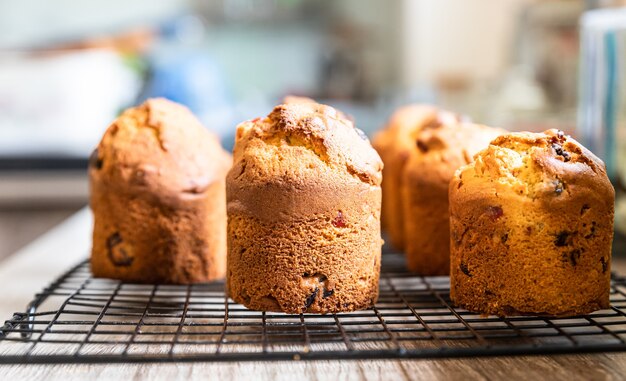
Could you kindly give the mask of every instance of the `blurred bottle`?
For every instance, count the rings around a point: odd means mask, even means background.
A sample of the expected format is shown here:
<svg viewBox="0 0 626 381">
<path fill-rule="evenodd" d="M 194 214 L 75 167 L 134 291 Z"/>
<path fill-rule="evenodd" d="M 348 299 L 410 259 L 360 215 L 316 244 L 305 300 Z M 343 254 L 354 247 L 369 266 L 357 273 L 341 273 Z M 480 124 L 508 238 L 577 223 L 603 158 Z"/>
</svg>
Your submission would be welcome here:
<svg viewBox="0 0 626 381">
<path fill-rule="evenodd" d="M 187 14 L 172 19 L 170 22 L 163 24 L 160 30 L 160 38 L 147 57 L 149 69 L 149 74 L 146 85 L 141 98 L 158 97 L 164 97 L 188 106 L 203 123 L 208 128 L 223 138 L 232 130 L 232 101 L 225 77 L 215 58 L 209 54 L 205 45 L 206 27 L 202 18 L 194 14 Z"/>
<path fill-rule="evenodd" d="M 626 196 L 623 185 L 626 184 L 626 67 L 624 63 L 626 59 L 626 8 L 610 9 L 586 11 L 581 20 L 581 50 L 580 91 L 578 117 L 578 134 L 583 143 L 605 162 L 609 176 L 616 185 L 617 194 L 616 211 L 616 229 L 626 234 Z"/>
</svg>

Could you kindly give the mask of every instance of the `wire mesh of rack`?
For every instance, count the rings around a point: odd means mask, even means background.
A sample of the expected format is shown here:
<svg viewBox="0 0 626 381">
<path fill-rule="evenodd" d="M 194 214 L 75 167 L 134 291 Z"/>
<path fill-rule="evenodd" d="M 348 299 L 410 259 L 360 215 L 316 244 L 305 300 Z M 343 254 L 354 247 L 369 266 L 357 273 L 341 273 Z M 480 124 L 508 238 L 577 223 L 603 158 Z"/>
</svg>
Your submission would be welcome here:
<svg viewBox="0 0 626 381">
<path fill-rule="evenodd" d="M 481 316 L 453 306 L 449 298 L 449 277 L 418 277 L 405 271 L 401 254 L 384 254 L 380 286 L 380 296 L 375 308 L 362 311 L 324 315 L 306 314 L 297 315 L 251 311 L 224 296 L 224 284 L 220 282 L 182 286 L 129 284 L 113 280 L 92 277 L 88 262 L 78 264 L 37 295 L 24 313 L 15 313 L 0 330 L 0 363 L 68 363 L 174 361 L 301 360 L 314 359 L 405 358 L 588 352 L 626 350 L 626 277 L 613 275 L 611 294 L 612 308 L 583 316 L 563 318 L 528 316 L 509 317 Z"/>
</svg>

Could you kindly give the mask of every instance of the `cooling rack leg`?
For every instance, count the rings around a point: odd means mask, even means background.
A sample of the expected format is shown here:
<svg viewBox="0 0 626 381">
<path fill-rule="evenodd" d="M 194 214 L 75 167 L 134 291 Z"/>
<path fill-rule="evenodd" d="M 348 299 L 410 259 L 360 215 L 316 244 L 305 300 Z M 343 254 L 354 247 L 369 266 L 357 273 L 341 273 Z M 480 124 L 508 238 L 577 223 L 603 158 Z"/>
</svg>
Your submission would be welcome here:
<svg viewBox="0 0 626 381">
<path fill-rule="evenodd" d="M 21 334 L 22 338 L 28 339 L 32 336 L 32 332 L 34 328 L 34 324 L 32 323 L 34 320 L 34 315 L 36 311 L 36 305 L 32 302 L 27 308 L 26 320 L 20 324 L 20 328 L 22 329 Z"/>
<path fill-rule="evenodd" d="M 21 320 L 23 319 L 24 315 L 16 313 L 12 317 L 11 321 L 6 321 L 4 325 L 0 328 L 0 338 L 2 338 L 6 336 L 7 332 L 12 331 L 17 325 L 18 324 L 11 322 L 14 321 Z"/>
</svg>

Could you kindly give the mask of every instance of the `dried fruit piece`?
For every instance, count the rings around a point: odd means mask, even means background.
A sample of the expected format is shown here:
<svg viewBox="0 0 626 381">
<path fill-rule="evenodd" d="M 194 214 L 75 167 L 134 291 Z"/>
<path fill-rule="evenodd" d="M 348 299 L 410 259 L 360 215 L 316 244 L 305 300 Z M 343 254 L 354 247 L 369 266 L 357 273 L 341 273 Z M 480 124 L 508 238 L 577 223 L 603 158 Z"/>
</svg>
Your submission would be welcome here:
<svg viewBox="0 0 626 381">
<path fill-rule="evenodd" d="M 501 236 L 501 241 L 504 245 L 508 240 L 508 233 L 506 233 Z"/>
<path fill-rule="evenodd" d="M 490 217 L 494 221 L 498 219 L 503 216 L 503 209 L 499 206 L 489 206 L 486 211 L 486 215 Z"/>
<path fill-rule="evenodd" d="M 570 263 L 574 266 L 576 266 L 579 261 L 581 254 L 582 253 L 580 249 L 577 249 L 570 251 L 568 255 Z"/>
<path fill-rule="evenodd" d="M 555 136 L 551 136 L 549 140 L 549 142 L 552 144 L 556 144 L 563 143 L 567 140 L 566 139 L 564 132 L 560 130 L 559 129 L 557 133 Z"/>
<path fill-rule="evenodd" d="M 470 277 L 472 276 L 467 266 L 464 262 L 461 262 L 459 266 L 460 270 L 466 275 Z"/>
<path fill-rule="evenodd" d="M 103 165 L 103 161 L 99 156 L 99 152 L 97 148 L 92 152 L 92 153 L 89 158 L 88 162 L 90 167 L 97 169 L 101 169 Z"/>
<path fill-rule="evenodd" d="M 113 247 L 121 243 L 122 241 L 121 234 L 120 236 L 119 232 L 114 232 L 107 240 L 107 244 L 109 248 Z"/>
<path fill-rule="evenodd" d="M 346 221 L 342 212 L 338 210 L 337 215 L 332 221 L 332 225 L 338 228 L 345 228 L 347 225 Z"/>
<path fill-rule="evenodd" d="M 554 242 L 554 243 L 557 247 L 561 247 L 566 246 L 570 244 L 571 240 L 570 238 L 573 233 L 565 231 L 561 231 L 563 232 L 558 233 Z"/>
<path fill-rule="evenodd" d="M 115 232 L 107 240 L 108 257 L 115 266 L 124 267 L 130 266 L 134 260 L 121 245 L 123 241 L 119 232 Z"/>
<path fill-rule="evenodd" d="M 601 256 L 600 260 L 602 267 L 602 271 L 604 275 L 608 269 L 608 263 L 603 256 L 602 258 Z"/>
<path fill-rule="evenodd" d="M 564 183 L 559 179 L 557 179 L 553 181 L 553 183 L 555 190 L 556 195 L 560 195 L 563 192 L 564 188 Z"/>
<path fill-rule="evenodd" d="M 563 157 L 563 159 L 566 163 L 567 162 L 571 159 L 570 154 L 566 151 L 565 151 L 561 145 L 557 143 L 553 143 L 552 146 L 556 154 L 557 155 Z"/>
<path fill-rule="evenodd" d="M 333 289 L 329 290 L 324 289 L 322 296 L 325 299 L 333 295 L 334 294 L 334 290 Z"/>
<path fill-rule="evenodd" d="M 309 308 L 314 302 L 316 298 L 320 288 L 316 287 L 311 295 L 308 296 L 305 302 L 305 310 Z"/>
<path fill-rule="evenodd" d="M 589 205 L 585 204 L 581 207 L 580 214 L 580 215 L 584 215 L 585 213 L 589 211 L 590 207 Z"/>
<path fill-rule="evenodd" d="M 419 150 L 423 153 L 429 152 L 428 151 L 429 149 L 427 144 L 423 141 L 420 139 L 419 138 L 416 142 L 416 145 Z"/>
</svg>

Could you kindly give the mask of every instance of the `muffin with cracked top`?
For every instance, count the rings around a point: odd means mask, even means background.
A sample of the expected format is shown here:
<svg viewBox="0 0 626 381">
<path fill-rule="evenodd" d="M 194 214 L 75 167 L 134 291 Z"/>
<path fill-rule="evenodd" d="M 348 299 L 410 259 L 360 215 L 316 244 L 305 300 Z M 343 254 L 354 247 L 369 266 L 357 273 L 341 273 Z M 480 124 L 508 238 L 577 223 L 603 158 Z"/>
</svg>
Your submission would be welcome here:
<svg viewBox="0 0 626 381">
<path fill-rule="evenodd" d="M 411 153 L 414 149 L 417 136 L 422 129 L 434 124 L 437 125 L 444 121 L 456 120 L 457 116 L 453 113 L 441 110 L 434 106 L 422 104 L 412 104 L 397 109 L 392 115 L 384 129 L 380 130 L 373 138 L 372 144 L 379 154 L 384 163 L 382 187 L 383 191 L 382 200 L 382 229 L 387 232 L 391 245 L 398 250 L 404 250 L 406 246 L 404 216 L 404 205 L 401 192 L 404 167 Z"/>
<path fill-rule="evenodd" d="M 470 123 L 461 122 L 456 118 L 441 118 L 436 122 L 432 122 L 420 130 L 416 135 L 414 145 L 404 166 L 400 188 L 401 196 L 401 211 L 406 239 L 405 244 L 405 253 L 408 269 L 422 275 L 448 275 L 450 268 L 450 236 L 448 186 L 455 172 L 458 168 L 471 162 L 473 155 L 488 146 L 490 141 L 506 132 L 501 129 Z"/>
<path fill-rule="evenodd" d="M 209 281 L 223 277 L 225 273 L 226 237 L 225 176 L 232 162 L 229 154 L 223 150 L 217 138 L 205 129 L 186 107 L 163 99 L 150 99 L 140 106 L 126 110 L 107 130 L 90 160 L 89 172 L 90 184 L 90 204 L 94 217 L 93 244 L 91 259 L 91 267 L 93 275 L 141 283 L 184 284 Z"/>
<path fill-rule="evenodd" d="M 245 122 L 238 126 L 234 150 L 234 165 L 227 177 L 228 249 L 227 289 L 231 298 L 251 309 L 292 313 L 330 313 L 368 308 L 377 300 L 381 250 L 380 217 L 382 162 L 365 135 L 333 108 L 312 102 L 293 102 L 277 106 L 267 117 Z"/>
<path fill-rule="evenodd" d="M 609 307 L 611 248 L 613 232 L 614 190 L 607 176 L 604 163 L 572 138 L 555 129 L 541 133 L 511 133 L 495 139 L 487 148 L 476 155 L 474 162 L 459 169 L 449 187 L 451 230 L 451 299 L 458 305 L 480 313 L 502 315 L 531 314 L 565 316 L 583 314 Z"/>
</svg>

